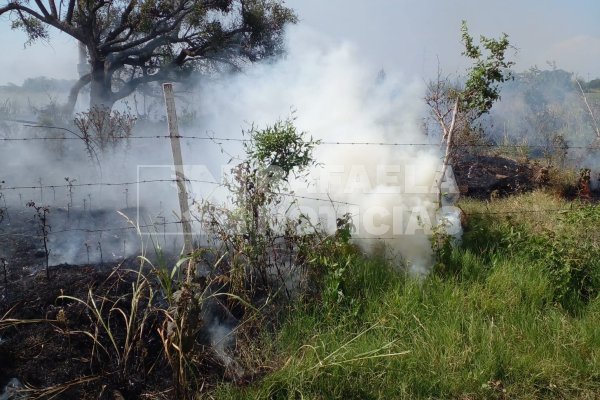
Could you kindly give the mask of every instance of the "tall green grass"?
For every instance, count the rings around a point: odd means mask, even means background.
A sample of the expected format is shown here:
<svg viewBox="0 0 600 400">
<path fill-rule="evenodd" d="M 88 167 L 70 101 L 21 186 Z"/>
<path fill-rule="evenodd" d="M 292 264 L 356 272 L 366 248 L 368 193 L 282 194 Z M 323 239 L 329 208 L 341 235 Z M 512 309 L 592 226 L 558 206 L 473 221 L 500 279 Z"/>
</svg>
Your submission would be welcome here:
<svg viewBox="0 0 600 400">
<path fill-rule="evenodd" d="M 490 203 L 466 201 L 461 205 L 470 216 L 462 245 L 453 249 L 431 275 L 422 282 L 403 276 L 381 260 L 353 258 L 344 282 L 344 296 L 355 300 L 348 302 L 296 305 L 287 315 L 280 330 L 263 339 L 265 350 L 271 355 L 273 372 L 245 388 L 223 383 L 214 395 L 220 399 L 266 398 L 271 399 L 394 399 L 583 398 L 597 398 L 600 394 L 600 301 L 598 294 L 598 229 L 599 207 L 561 202 L 541 192 Z M 524 212 L 536 209 L 573 209 L 565 212 Z M 521 214 L 504 214 L 519 209 Z"/>
</svg>

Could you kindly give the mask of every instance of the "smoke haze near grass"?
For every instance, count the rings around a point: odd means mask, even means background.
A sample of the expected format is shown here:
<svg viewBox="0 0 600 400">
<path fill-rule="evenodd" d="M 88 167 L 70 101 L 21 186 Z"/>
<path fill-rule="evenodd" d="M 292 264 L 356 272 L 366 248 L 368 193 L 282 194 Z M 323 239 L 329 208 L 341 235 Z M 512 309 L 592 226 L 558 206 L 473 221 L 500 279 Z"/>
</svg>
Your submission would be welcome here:
<svg viewBox="0 0 600 400">
<path fill-rule="evenodd" d="M 306 198 L 299 199 L 299 207 L 330 231 L 336 230 L 336 218 L 348 212 L 353 215 L 354 235 L 364 249 L 372 249 L 382 240 L 414 270 L 425 271 L 432 261 L 428 236 L 430 224 L 435 224 L 435 181 L 441 158 L 437 144 L 424 134 L 422 126 L 424 83 L 391 71 L 381 73 L 362 60 L 359 50 L 350 43 L 336 43 L 307 28 L 293 27 L 288 32 L 286 57 L 276 62 L 253 65 L 244 72 L 199 82 L 194 88 L 178 85 L 176 91 L 181 123 L 180 134 L 186 136 L 212 136 L 237 140 L 254 125 L 259 129 L 294 115 L 296 128 L 324 142 L 316 149 L 315 158 L 320 165 L 311 172 L 307 182 L 291 182 L 296 193 Z M 168 139 L 132 140 L 129 145 L 120 144 L 101 155 L 97 166 L 85 156 L 82 143 L 70 140 L 65 148 L 60 140 L 54 149 L 45 142 L 15 142 L 4 148 L 3 158 L 11 165 L 5 186 L 29 186 L 33 189 L 9 192 L 6 198 L 12 205 L 34 200 L 59 208 L 123 209 L 139 206 L 140 214 L 128 216 L 143 224 L 159 221 L 176 221 L 178 212 L 176 190 L 173 182 L 112 187 L 74 187 L 71 194 L 66 186 L 51 192 L 34 189 L 41 179 L 44 185 L 65 185 L 67 176 L 77 184 L 89 182 L 134 182 L 138 180 L 168 180 L 174 178 Z M 235 164 L 244 153 L 240 141 L 196 140 L 182 138 L 183 155 L 190 191 L 196 201 L 225 201 L 225 190 L 205 182 L 220 182 L 228 165 Z M 70 259 L 55 262 L 78 262 L 84 253 L 81 241 L 70 240 L 63 244 L 54 242 L 55 246 L 76 246 L 78 250 L 62 249 L 54 254 L 71 254 Z M 150 127 L 139 124 L 134 136 L 166 135 L 166 124 Z M 105 253 L 135 253 L 138 249 L 113 237 L 116 249 L 104 248 Z M 176 226 L 154 232 L 168 243 L 167 234 L 177 232 Z M 337 144 L 338 142 L 371 144 Z"/>
</svg>

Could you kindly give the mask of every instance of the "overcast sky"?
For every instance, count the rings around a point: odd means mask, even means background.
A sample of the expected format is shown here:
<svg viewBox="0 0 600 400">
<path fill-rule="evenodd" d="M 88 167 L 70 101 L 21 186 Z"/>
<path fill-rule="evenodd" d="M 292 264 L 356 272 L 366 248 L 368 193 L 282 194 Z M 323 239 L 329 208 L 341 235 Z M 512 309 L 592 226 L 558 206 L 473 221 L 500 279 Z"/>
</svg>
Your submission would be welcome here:
<svg viewBox="0 0 600 400">
<path fill-rule="evenodd" d="M 467 20 L 472 34 L 497 37 L 503 32 L 509 34 L 511 43 L 518 48 L 516 70 L 525 70 L 535 65 L 546 69 L 548 60 L 556 62 L 557 67 L 578 73 L 585 79 L 600 77 L 600 0 L 368 0 L 287 0 L 287 4 L 296 10 L 303 25 L 308 26 L 335 41 L 352 43 L 373 68 L 405 73 L 409 77 L 431 77 L 436 71 L 438 61 L 446 73 L 458 73 L 465 65 L 462 57 L 459 28 L 461 20 Z M 0 84 L 12 82 L 20 85 L 25 78 L 44 75 L 59 78 L 76 78 L 76 48 L 72 39 L 63 34 L 54 36 L 50 43 L 42 43 L 24 48 L 25 34 L 9 30 L 9 21 L 7 16 L 0 18 Z"/>
</svg>

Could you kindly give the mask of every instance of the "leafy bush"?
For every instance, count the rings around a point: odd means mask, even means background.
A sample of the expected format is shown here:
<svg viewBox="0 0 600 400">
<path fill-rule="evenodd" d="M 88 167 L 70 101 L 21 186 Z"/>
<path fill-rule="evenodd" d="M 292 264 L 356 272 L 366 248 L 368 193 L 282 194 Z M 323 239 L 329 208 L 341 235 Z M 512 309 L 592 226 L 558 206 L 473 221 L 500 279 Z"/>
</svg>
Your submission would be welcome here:
<svg viewBox="0 0 600 400">
<path fill-rule="evenodd" d="M 269 291 L 274 280 L 280 283 L 276 286 L 290 297 L 289 282 L 297 277 L 306 266 L 306 257 L 302 250 L 312 246 L 318 241 L 321 234 L 301 215 L 295 220 L 281 212 L 281 206 L 290 195 L 287 183 L 290 174 L 299 174 L 315 163 L 312 152 L 317 142 L 296 130 L 292 120 L 284 120 L 260 130 L 251 128 L 249 141 L 245 144 L 246 159 L 231 170 L 233 179 L 225 184 L 232 194 L 231 203 L 223 206 L 207 203 L 201 206 L 202 220 L 207 231 L 219 239 L 223 254 L 227 254 L 222 263 L 223 271 L 230 276 L 233 291 L 241 296 L 246 289 L 250 294 L 265 290 Z M 294 201 L 288 201 L 285 207 L 293 207 Z"/>
<path fill-rule="evenodd" d="M 600 251 L 595 244 L 600 234 L 597 229 L 597 222 L 600 217 L 600 210 L 599 206 L 582 203 L 567 203 L 542 193 L 534 193 L 504 201 L 514 207 L 511 211 L 501 211 L 495 214 L 479 214 L 469 216 L 469 228 L 465 233 L 466 248 L 474 254 L 482 254 L 484 260 L 493 264 L 494 260 L 510 257 L 517 257 L 545 271 L 552 285 L 554 294 L 553 300 L 572 312 L 577 312 L 582 306 L 597 297 L 600 292 Z M 450 263 L 454 276 L 461 276 L 463 266 Z M 500 210 L 504 210 L 503 202 L 498 200 Z"/>
</svg>

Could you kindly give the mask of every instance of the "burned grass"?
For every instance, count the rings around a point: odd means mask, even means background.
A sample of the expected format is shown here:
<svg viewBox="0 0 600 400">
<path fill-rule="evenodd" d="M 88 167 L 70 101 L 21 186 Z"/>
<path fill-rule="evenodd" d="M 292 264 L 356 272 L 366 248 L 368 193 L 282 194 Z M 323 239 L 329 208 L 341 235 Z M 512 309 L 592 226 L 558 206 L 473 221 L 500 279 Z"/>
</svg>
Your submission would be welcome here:
<svg viewBox="0 0 600 400">
<path fill-rule="evenodd" d="M 100 268 L 88 266 L 56 266 L 50 269 L 50 280 L 41 272 L 37 272 L 10 276 L 8 285 L 0 286 L 6 298 L 0 303 L 0 315 L 4 315 L 0 323 L 0 383 L 3 387 L 12 378 L 17 377 L 33 397 L 48 398 L 61 394 L 58 398 L 73 399 L 112 398 L 116 390 L 126 398 L 136 398 L 145 394 L 163 392 L 170 387 L 168 365 L 161 363 L 162 343 L 156 330 L 162 322 L 160 312 L 153 312 L 146 323 L 146 328 L 136 342 L 131 357 L 131 365 L 124 369 L 120 362 L 102 349 L 106 342 L 108 333 L 102 329 L 86 304 L 63 296 L 67 295 L 85 300 L 90 294 L 104 303 L 103 313 L 111 325 L 110 330 L 118 347 L 124 343 L 127 332 L 120 319 L 110 315 L 110 307 L 121 300 L 123 311 L 128 312 L 123 299 L 130 295 L 134 276 L 127 272 L 124 263 L 113 268 Z"/>
</svg>

